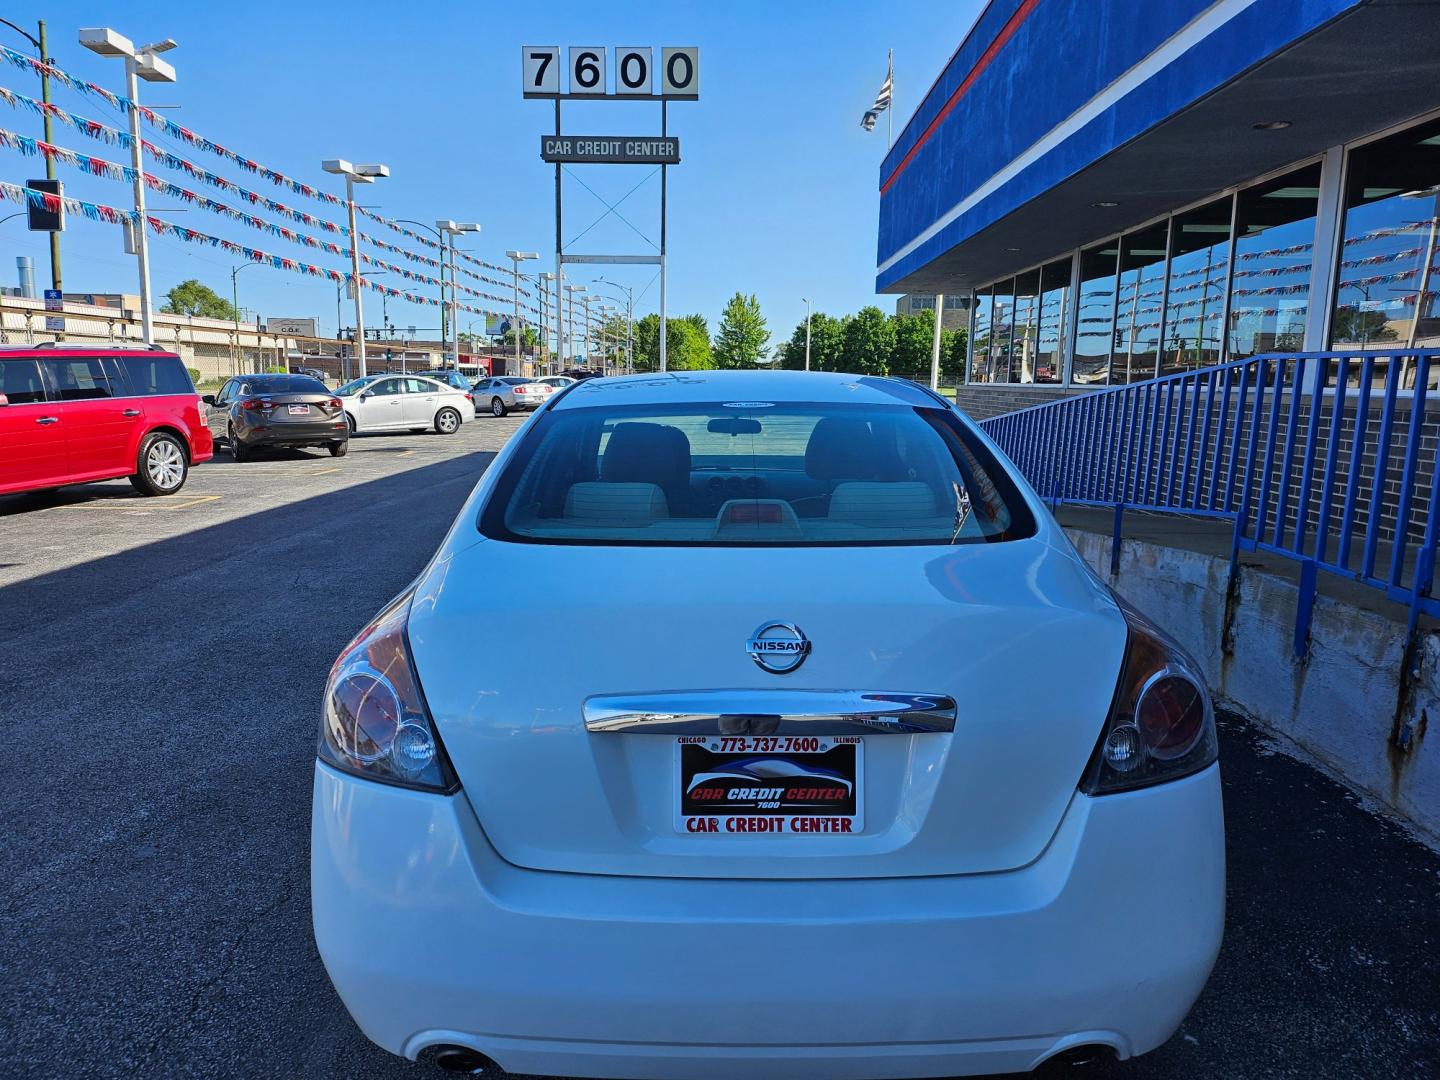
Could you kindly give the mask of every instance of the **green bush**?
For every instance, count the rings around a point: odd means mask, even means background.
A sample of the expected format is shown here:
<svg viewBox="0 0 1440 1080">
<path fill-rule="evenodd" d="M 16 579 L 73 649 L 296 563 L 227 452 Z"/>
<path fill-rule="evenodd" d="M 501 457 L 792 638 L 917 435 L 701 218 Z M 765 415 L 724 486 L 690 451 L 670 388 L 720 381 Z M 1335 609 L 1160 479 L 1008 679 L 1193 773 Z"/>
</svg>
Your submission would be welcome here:
<svg viewBox="0 0 1440 1080">
<path fill-rule="evenodd" d="M 193 384 L 198 386 L 202 381 L 202 374 L 199 368 L 191 367 L 187 368 L 187 369 Z"/>
<path fill-rule="evenodd" d="M 284 366 L 275 365 L 271 365 L 266 368 L 266 373 L 277 374 L 284 374 L 288 373 L 288 368 Z"/>
</svg>

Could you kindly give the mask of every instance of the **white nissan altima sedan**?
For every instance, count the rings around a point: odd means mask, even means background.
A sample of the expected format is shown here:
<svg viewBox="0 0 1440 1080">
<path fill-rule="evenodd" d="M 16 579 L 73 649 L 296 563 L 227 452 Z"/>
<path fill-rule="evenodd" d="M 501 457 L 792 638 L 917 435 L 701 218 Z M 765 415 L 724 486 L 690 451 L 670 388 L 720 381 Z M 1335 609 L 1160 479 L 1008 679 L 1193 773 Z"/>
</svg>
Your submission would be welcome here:
<svg viewBox="0 0 1440 1080">
<path fill-rule="evenodd" d="M 339 656 L 326 687 L 313 802 L 312 890 L 315 937 L 333 983 L 366 1036 L 397 1055 L 433 1054 L 443 1066 L 568 1076 L 666 1078 L 945 1076 L 1026 1070 L 1059 1055 L 1141 1054 L 1168 1040 L 1202 989 L 1221 943 L 1224 897 L 1223 823 L 1214 718 L 1198 667 L 1165 633 L 1115 597 L 1079 557 L 1043 504 L 984 434 L 941 398 L 905 381 L 818 373 L 684 373 L 589 380 L 554 397 L 525 424 L 485 474 L 429 565 Z"/>
</svg>

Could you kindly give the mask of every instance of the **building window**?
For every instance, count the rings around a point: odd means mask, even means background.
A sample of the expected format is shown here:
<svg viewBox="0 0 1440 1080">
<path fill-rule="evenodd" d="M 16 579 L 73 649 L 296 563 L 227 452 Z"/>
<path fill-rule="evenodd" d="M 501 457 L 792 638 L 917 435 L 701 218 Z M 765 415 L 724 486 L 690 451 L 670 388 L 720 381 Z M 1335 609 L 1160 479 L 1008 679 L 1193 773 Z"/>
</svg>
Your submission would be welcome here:
<svg viewBox="0 0 1440 1080">
<path fill-rule="evenodd" d="M 1302 351 L 1309 306 L 1309 293 L 1321 169 L 1319 163 L 1239 193 L 1236 215 L 1236 237 L 1226 358 L 1232 361 L 1271 351 Z"/>
<path fill-rule="evenodd" d="M 1166 375 L 1218 364 L 1222 354 L 1221 330 L 1228 274 L 1233 197 L 1227 197 L 1173 218 L 1170 233 L 1170 268 L 1160 374 Z"/>
<path fill-rule="evenodd" d="M 1165 275 L 1169 222 L 1162 223 L 1123 237 L 1121 243 L 1118 298 L 1110 379 L 1112 384 L 1121 384 L 1153 378 L 1156 373 L 1164 303 Z"/>
<path fill-rule="evenodd" d="M 1041 383 L 1055 383 L 1060 381 L 1064 364 L 1064 338 L 1069 309 L 1069 300 L 1072 259 L 1065 258 L 1046 265 L 1041 271 L 1040 297 L 1034 368 L 1034 381 Z"/>
<path fill-rule="evenodd" d="M 1107 380 L 1115 307 L 1115 295 L 1118 246 L 1115 240 L 1081 252 L 1077 313 L 1078 319 L 1075 351 L 1072 366 L 1072 382 L 1085 384 L 1104 384 Z"/>
<path fill-rule="evenodd" d="M 1014 280 L 1010 279 L 996 284 L 993 288 L 994 295 L 989 360 L 985 381 L 995 383 L 1008 383 L 1012 332 L 1014 320 Z"/>
<path fill-rule="evenodd" d="M 1013 383 L 1035 383 L 1035 357 L 1038 329 L 1040 290 L 1040 272 L 1038 268 L 1018 275 L 1015 281 L 1015 302 L 1010 355 L 1009 381 Z"/>
<path fill-rule="evenodd" d="M 973 383 L 982 383 L 988 381 L 987 375 L 993 313 L 993 289 L 986 287 L 976 291 L 973 318 L 973 329 L 969 344 L 971 360 L 969 381 Z"/>
<path fill-rule="evenodd" d="M 1333 348 L 1364 349 L 1440 346 L 1440 313 L 1434 300 L 1440 267 L 1437 257 L 1437 221 L 1440 217 L 1440 123 L 1440 119 L 1351 151 L 1345 197 L 1344 226 L 1330 339 Z"/>
</svg>

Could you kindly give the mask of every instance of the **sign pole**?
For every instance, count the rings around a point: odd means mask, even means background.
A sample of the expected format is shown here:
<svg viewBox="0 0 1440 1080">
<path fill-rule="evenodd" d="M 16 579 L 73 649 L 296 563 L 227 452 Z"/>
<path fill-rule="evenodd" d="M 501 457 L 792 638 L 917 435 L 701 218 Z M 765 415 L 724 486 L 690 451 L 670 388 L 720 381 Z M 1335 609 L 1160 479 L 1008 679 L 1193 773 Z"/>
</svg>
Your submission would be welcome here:
<svg viewBox="0 0 1440 1080">
<path fill-rule="evenodd" d="M 562 224 L 562 165 L 557 161 L 555 165 L 555 215 L 556 237 L 555 300 L 557 346 L 555 371 L 558 373 L 565 368 L 565 350 L 563 314 L 563 288 L 564 282 Z M 557 139 L 561 136 L 561 101 L 558 95 L 555 99 L 555 132 Z"/>
<path fill-rule="evenodd" d="M 667 223 L 667 165 L 661 164 L 660 235 L 659 368 L 662 373 L 668 370 L 668 357 L 667 342 L 668 334 L 667 311 L 667 275 L 666 271 Z M 662 126 L 662 138 L 668 137 L 667 122 L 667 101 L 662 98 L 661 104 Z"/>
</svg>

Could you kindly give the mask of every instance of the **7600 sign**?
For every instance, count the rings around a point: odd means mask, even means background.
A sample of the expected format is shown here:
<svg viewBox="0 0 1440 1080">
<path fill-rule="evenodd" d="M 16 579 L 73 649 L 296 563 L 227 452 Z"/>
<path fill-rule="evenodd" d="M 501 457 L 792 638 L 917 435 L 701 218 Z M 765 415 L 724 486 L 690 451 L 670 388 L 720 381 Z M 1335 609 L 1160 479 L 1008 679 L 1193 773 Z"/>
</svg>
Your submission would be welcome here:
<svg viewBox="0 0 1440 1080">
<path fill-rule="evenodd" d="M 699 95 L 699 50 L 695 47 L 662 47 L 657 70 L 651 47 L 570 46 L 566 52 L 566 62 L 562 64 L 560 46 L 523 46 L 522 51 L 522 91 L 525 98 L 658 98 L 670 100 L 696 100 Z M 566 71 L 562 89 L 562 66 Z M 613 55 L 613 66 L 606 61 Z"/>
</svg>

